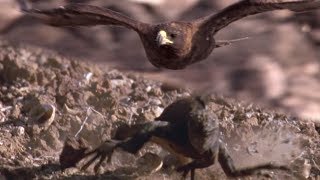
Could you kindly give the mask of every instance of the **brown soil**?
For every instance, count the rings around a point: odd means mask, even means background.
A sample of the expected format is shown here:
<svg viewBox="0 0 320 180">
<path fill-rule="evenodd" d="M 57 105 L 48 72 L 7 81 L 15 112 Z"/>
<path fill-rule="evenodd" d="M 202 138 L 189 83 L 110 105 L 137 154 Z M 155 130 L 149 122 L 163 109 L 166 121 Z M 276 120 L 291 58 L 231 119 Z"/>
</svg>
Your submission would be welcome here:
<svg viewBox="0 0 320 180">
<path fill-rule="evenodd" d="M 166 106 L 181 97 L 190 96 L 191 92 L 172 85 L 144 79 L 134 74 L 124 73 L 88 63 L 80 62 L 64 58 L 52 52 L 30 47 L 13 47 L 1 40 L 0 48 L 0 179 L 126 179 L 180 179 L 180 175 L 171 168 L 169 155 L 163 149 L 151 143 L 147 145 L 136 156 L 118 150 L 114 155 L 111 164 L 104 163 L 99 175 L 94 174 L 91 170 L 81 171 L 76 168 L 70 168 L 60 171 L 59 157 L 65 141 L 69 137 L 83 138 L 85 146 L 96 147 L 105 140 L 111 137 L 116 127 L 124 123 L 129 124 L 151 120 L 158 116 Z M 235 162 L 237 167 L 253 166 L 260 163 L 272 161 L 290 166 L 294 173 L 290 174 L 281 171 L 263 172 L 257 175 L 243 178 L 264 179 L 268 178 L 279 179 L 290 179 L 306 177 L 310 179 L 320 179 L 320 125 L 313 122 L 305 121 L 270 112 L 257 108 L 253 105 L 243 105 L 217 96 L 211 107 L 220 117 L 222 139 L 226 144 Z M 148 152 L 154 153 L 165 159 L 163 168 L 154 173 L 142 173 L 136 169 L 142 164 L 140 156 L 146 160 L 152 155 L 142 156 Z M 211 167 L 196 172 L 197 179 L 227 179 L 218 164 Z"/>
</svg>

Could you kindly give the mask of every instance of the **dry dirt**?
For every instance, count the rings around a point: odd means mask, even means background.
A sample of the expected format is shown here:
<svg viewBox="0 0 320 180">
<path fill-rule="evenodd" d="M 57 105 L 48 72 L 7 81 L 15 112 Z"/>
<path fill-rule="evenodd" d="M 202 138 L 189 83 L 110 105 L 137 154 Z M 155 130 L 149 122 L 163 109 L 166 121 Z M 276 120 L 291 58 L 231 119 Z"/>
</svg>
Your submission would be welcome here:
<svg viewBox="0 0 320 180">
<path fill-rule="evenodd" d="M 83 138 L 88 146 L 96 147 L 105 140 L 111 137 L 116 127 L 124 123 L 129 124 L 151 120 L 158 116 L 166 106 L 179 98 L 192 95 L 190 90 L 182 89 L 170 84 L 147 80 L 134 74 L 125 73 L 88 63 L 67 59 L 52 52 L 25 46 L 14 47 L 1 40 L 0 45 L 0 160 L 0 179 L 10 180 L 15 179 L 181 179 L 180 174 L 176 173 L 170 164 L 172 157 L 161 148 L 153 144 L 148 144 L 138 154 L 134 155 L 119 151 L 114 154 L 111 165 L 104 163 L 98 175 L 94 174 L 91 170 L 81 171 L 76 168 L 70 168 L 60 171 L 59 158 L 65 140 L 69 137 Z M 243 179 L 301 179 L 305 177 L 309 179 L 320 179 L 320 125 L 309 121 L 305 121 L 257 108 L 253 105 L 246 105 L 235 102 L 217 96 L 210 106 L 219 116 L 221 129 L 221 138 L 226 144 L 235 162 L 237 167 L 245 167 L 271 161 L 289 166 L 294 170 L 292 174 L 279 171 L 265 172 Z M 197 179 L 227 179 L 218 164 L 208 168 L 196 172 Z M 152 160 L 158 160 L 149 154 L 149 152 L 156 154 L 164 159 L 164 165 L 158 172 L 152 173 L 140 171 Z"/>
</svg>

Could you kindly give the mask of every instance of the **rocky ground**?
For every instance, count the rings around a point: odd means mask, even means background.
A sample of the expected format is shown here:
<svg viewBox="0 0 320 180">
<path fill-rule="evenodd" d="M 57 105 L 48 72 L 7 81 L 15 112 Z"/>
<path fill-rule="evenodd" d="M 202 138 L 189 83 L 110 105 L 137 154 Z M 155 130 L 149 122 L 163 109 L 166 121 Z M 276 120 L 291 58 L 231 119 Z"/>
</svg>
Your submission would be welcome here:
<svg viewBox="0 0 320 180">
<path fill-rule="evenodd" d="M 111 165 L 105 162 L 98 175 L 89 170 L 81 171 L 76 168 L 70 168 L 60 171 L 59 156 L 67 137 L 83 138 L 87 146 L 96 147 L 105 140 L 111 137 L 117 127 L 122 124 L 131 124 L 139 122 L 150 121 L 157 117 L 167 105 L 180 98 L 192 95 L 190 90 L 182 89 L 171 84 L 147 80 L 135 74 L 124 73 L 95 65 L 64 58 L 52 52 L 26 46 L 14 47 L 1 40 L 0 47 L 0 157 L 1 161 L 0 170 L 0 179 L 137 179 L 180 179 L 180 174 L 176 173 L 170 163 L 172 158 L 166 151 L 154 144 L 150 143 L 137 154 L 133 155 L 119 151 L 115 153 Z M 293 170 L 292 174 L 280 171 L 266 172 L 245 178 L 264 179 L 268 178 L 277 179 L 292 179 L 297 178 L 320 179 L 320 125 L 309 121 L 305 121 L 257 108 L 253 105 L 242 104 L 216 96 L 210 107 L 219 116 L 222 138 L 235 161 L 237 167 L 245 167 L 271 161 L 289 166 Z M 227 179 L 218 164 L 209 168 L 197 171 L 197 179 Z M 151 168 L 159 165 L 160 158 L 165 160 L 163 167 L 157 172 Z"/>
</svg>

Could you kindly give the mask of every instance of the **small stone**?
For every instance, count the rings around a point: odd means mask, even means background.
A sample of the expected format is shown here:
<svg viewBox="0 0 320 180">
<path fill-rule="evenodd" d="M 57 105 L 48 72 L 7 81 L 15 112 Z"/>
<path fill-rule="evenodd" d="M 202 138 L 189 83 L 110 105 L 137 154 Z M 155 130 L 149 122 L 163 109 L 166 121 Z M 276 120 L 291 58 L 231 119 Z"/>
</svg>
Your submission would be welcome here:
<svg viewBox="0 0 320 180">
<path fill-rule="evenodd" d="M 79 114 L 79 111 L 75 110 L 74 110 L 67 106 L 69 105 L 65 104 L 63 106 L 63 112 L 71 115 L 75 115 Z"/>
<path fill-rule="evenodd" d="M 159 88 L 152 88 L 149 93 L 150 95 L 158 97 L 161 97 L 163 94 L 162 90 Z"/>
<path fill-rule="evenodd" d="M 117 119 L 116 115 L 111 115 L 111 121 L 113 121 L 113 122 L 117 120 L 118 118 Z"/>
<path fill-rule="evenodd" d="M 155 116 L 155 117 L 159 117 L 163 111 L 165 109 L 158 106 L 155 107 L 153 107 L 152 110 Z"/>
<path fill-rule="evenodd" d="M 241 147 L 239 144 L 235 144 L 233 148 L 235 151 L 239 151 Z"/>
<path fill-rule="evenodd" d="M 16 128 L 15 128 L 13 132 L 13 135 L 18 136 L 23 136 L 25 133 L 25 128 L 21 126 L 20 126 Z"/>
<path fill-rule="evenodd" d="M 302 173 L 303 177 L 307 178 L 306 179 L 310 177 L 310 174 L 312 166 L 311 165 L 308 160 L 305 160 L 302 168 Z"/>
<path fill-rule="evenodd" d="M 246 121 L 252 126 L 259 126 L 258 119 L 255 117 L 251 117 L 253 118 L 250 118 Z"/>
<path fill-rule="evenodd" d="M 153 105 L 158 106 L 162 104 L 162 102 L 158 99 L 151 99 L 149 103 L 151 104 L 149 105 Z"/>
<path fill-rule="evenodd" d="M 160 170 L 163 164 L 163 162 L 161 158 L 156 154 L 148 152 L 149 153 L 144 154 L 142 157 L 137 160 L 138 168 L 138 174 L 143 175 L 154 173 Z"/>
<path fill-rule="evenodd" d="M 79 169 L 75 167 L 71 167 L 66 169 L 63 171 L 65 174 L 74 174 L 80 171 L 79 170 Z"/>
<path fill-rule="evenodd" d="M 89 73 L 84 74 L 84 77 L 86 81 L 86 83 L 89 83 L 93 75 L 93 73 L 91 72 L 87 72 Z"/>
<path fill-rule="evenodd" d="M 44 130 L 44 131 L 48 129 L 51 125 L 55 118 L 56 109 L 53 105 L 49 104 L 42 104 L 40 105 L 35 107 L 31 110 L 32 118 L 32 123 L 31 121 L 32 128 L 31 128 L 33 132 L 32 134 L 36 134 Z"/>
<path fill-rule="evenodd" d="M 151 85 L 150 87 L 149 85 L 146 89 L 146 92 L 150 92 L 152 89 Z"/>
<path fill-rule="evenodd" d="M 127 82 L 126 80 L 122 79 L 114 79 L 110 81 L 111 87 L 114 88 L 122 86 L 125 86 Z"/>
<path fill-rule="evenodd" d="M 146 111 L 143 115 L 145 120 L 153 120 L 155 117 L 154 112 Z"/>
</svg>

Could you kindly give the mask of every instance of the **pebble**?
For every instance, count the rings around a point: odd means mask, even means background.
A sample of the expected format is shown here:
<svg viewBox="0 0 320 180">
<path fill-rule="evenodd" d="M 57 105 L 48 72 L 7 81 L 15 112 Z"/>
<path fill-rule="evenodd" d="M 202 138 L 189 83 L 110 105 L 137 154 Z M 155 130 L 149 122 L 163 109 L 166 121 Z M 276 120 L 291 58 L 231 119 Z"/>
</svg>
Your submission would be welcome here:
<svg viewBox="0 0 320 180">
<path fill-rule="evenodd" d="M 150 87 L 149 85 L 145 90 L 147 91 L 145 92 L 150 92 L 152 89 L 151 85 Z"/>
<path fill-rule="evenodd" d="M 21 126 L 18 127 L 13 130 L 13 135 L 18 136 L 23 136 L 25 133 L 25 128 Z"/>
<path fill-rule="evenodd" d="M 158 106 L 157 106 L 153 108 L 152 109 L 152 110 L 155 116 L 158 117 L 161 115 L 164 109 L 165 108 L 162 108 Z"/>
<path fill-rule="evenodd" d="M 311 169 L 312 168 L 311 165 L 308 160 L 305 160 L 302 168 L 302 173 L 303 177 L 307 178 L 306 179 L 310 177 Z"/>
</svg>

